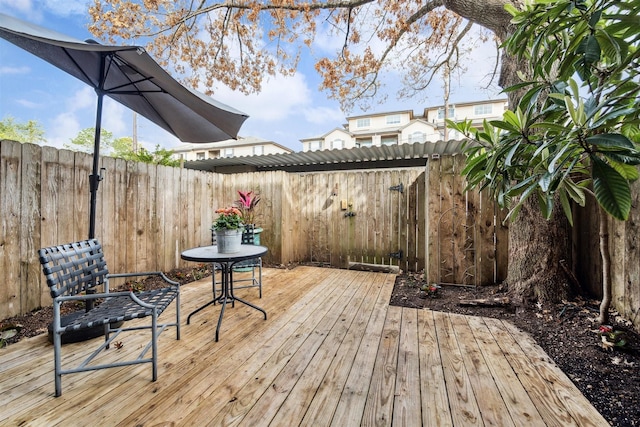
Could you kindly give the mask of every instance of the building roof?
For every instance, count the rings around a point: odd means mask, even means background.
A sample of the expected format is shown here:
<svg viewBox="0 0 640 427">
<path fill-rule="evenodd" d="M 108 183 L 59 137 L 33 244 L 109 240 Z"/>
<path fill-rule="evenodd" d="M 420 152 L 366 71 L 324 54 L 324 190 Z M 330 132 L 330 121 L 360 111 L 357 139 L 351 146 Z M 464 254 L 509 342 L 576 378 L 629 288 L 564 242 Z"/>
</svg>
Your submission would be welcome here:
<svg viewBox="0 0 640 427">
<path fill-rule="evenodd" d="M 221 149 L 231 147 L 236 147 L 258 145 L 273 145 L 287 152 L 291 152 L 291 149 L 273 141 L 263 139 L 258 137 L 252 136 L 242 137 L 240 136 L 236 139 L 230 139 L 218 142 L 204 143 L 184 143 L 173 149 L 172 150 L 176 153 L 195 151 L 202 151 L 212 149 Z"/>
<path fill-rule="evenodd" d="M 386 116 L 402 114 L 409 114 L 409 115 L 412 119 L 414 115 L 414 110 L 399 110 L 397 111 L 392 111 L 382 112 L 363 114 L 355 116 L 351 116 L 347 117 L 347 120 L 352 120 L 361 118 Z"/>
<path fill-rule="evenodd" d="M 291 172 L 302 172 L 357 169 L 386 168 L 417 166 L 424 166 L 428 159 L 439 158 L 440 155 L 452 155 L 461 153 L 464 141 L 451 141 L 444 141 L 396 145 L 388 145 L 335 150 L 327 150 L 278 154 L 233 157 L 188 161 L 184 163 L 184 168 L 222 173 L 234 173 L 260 171 L 281 170 Z"/>
</svg>

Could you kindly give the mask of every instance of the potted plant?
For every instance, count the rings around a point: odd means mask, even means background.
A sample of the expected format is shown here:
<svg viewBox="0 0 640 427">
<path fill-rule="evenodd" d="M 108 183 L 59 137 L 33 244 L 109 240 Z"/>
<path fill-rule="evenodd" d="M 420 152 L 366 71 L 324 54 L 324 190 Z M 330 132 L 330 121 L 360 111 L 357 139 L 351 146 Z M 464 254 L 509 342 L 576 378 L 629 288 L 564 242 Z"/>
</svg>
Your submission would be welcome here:
<svg viewBox="0 0 640 427">
<path fill-rule="evenodd" d="M 239 199 L 235 201 L 234 205 L 240 212 L 242 223 L 246 225 L 254 225 L 254 244 L 260 245 L 260 233 L 264 230 L 257 226 L 255 221 L 257 216 L 256 211 L 256 207 L 260 201 L 260 196 L 252 191 L 242 191 L 238 190 Z"/>
<path fill-rule="evenodd" d="M 219 253 L 234 253 L 239 251 L 242 239 L 242 234 L 244 227 L 240 210 L 235 207 L 230 207 L 226 208 L 221 208 L 215 211 L 219 216 L 213 223 L 212 227 L 216 234 L 217 244 Z"/>
</svg>

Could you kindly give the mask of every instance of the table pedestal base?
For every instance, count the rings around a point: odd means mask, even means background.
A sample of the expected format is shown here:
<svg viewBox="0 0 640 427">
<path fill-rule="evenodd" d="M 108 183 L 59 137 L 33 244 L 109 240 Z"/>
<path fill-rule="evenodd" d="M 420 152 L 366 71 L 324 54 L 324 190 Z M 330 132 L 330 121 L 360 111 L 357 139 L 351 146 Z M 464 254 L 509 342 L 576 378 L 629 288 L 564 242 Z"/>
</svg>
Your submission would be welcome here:
<svg viewBox="0 0 640 427">
<path fill-rule="evenodd" d="M 225 309 L 227 303 L 231 302 L 233 308 L 236 300 L 246 305 L 263 313 L 264 317 L 264 320 L 267 320 L 267 314 L 265 310 L 257 306 L 234 295 L 233 290 L 233 266 L 236 262 L 230 263 L 221 262 L 222 281 L 222 294 L 218 297 L 214 294 L 213 300 L 198 308 L 189 314 L 187 318 L 187 324 L 190 324 L 190 317 L 199 312 L 205 308 L 218 302 L 221 304 L 221 309 L 217 324 L 215 337 L 216 343 L 219 339 L 219 334 Z M 212 273 L 215 274 L 215 269 Z"/>
</svg>

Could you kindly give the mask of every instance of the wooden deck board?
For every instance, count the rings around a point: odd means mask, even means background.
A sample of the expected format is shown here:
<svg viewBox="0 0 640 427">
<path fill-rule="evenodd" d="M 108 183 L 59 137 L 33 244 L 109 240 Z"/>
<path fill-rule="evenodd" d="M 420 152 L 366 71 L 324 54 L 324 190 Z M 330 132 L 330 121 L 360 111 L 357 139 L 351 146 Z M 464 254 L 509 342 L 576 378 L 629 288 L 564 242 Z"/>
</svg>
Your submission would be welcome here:
<svg viewBox="0 0 640 427">
<path fill-rule="evenodd" d="M 195 315 L 190 325 L 184 324 L 187 314 L 211 298 L 210 278 L 184 286 L 182 296 L 183 327 L 181 341 L 175 340 L 175 330 L 167 330 L 160 338 L 160 361 L 158 381 L 151 383 L 151 367 L 144 365 L 63 376 L 63 396 L 53 398 L 53 351 L 44 334 L 0 350 L 0 425 L 49 426 L 97 425 L 148 426 L 172 425 L 325 426 L 392 425 L 396 426 L 545 425 L 605 426 L 609 425 L 531 338 L 508 323 L 497 320 L 388 306 L 395 276 L 391 274 L 328 269 L 301 266 L 291 270 L 264 269 L 264 297 L 260 300 L 255 289 L 238 290 L 238 294 L 267 310 L 268 318 L 240 303 L 226 309 L 219 343 L 213 339 L 220 305 L 210 307 Z M 105 352 L 104 360 L 114 360 L 139 351 L 149 334 L 135 333 L 123 338 L 123 349 Z M 86 354 L 87 343 L 64 345 L 64 361 L 79 358 Z M 173 316 L 172 307 L 163 316 Z"/>
</svg>

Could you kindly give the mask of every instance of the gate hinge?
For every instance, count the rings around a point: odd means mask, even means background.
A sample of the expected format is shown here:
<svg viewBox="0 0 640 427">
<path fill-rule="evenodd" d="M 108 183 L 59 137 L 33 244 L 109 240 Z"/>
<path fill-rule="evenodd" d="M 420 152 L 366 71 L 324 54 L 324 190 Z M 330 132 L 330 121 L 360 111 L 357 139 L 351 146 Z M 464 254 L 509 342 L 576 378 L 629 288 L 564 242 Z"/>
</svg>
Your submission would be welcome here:
<svg viewBox="0 0 640 427">
<path fill-rule="evenodd" d="M 344 217 L 351 217 L 356 216 L 356 213 L 352 211 L 348 211 L 344 213 Z"/>
<path fill-rule="evenodd" d="M 398 191 L 401 193 L 405 192 L 404 191 L 404 188 L 403 183 L 401 183 L 398 185 L 389 187 L 389 190 L 394 191 Z"/>
<path fill-rule="evenodd" d="M 397 251 L 399 252 L 389 253 L 389 257 L 398 259 L 402 259 L 403 257 L 403 251 L 401 250 Z"/>
</svg>

